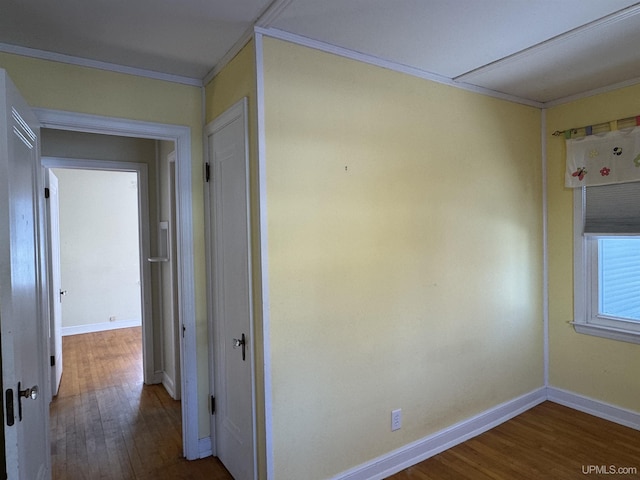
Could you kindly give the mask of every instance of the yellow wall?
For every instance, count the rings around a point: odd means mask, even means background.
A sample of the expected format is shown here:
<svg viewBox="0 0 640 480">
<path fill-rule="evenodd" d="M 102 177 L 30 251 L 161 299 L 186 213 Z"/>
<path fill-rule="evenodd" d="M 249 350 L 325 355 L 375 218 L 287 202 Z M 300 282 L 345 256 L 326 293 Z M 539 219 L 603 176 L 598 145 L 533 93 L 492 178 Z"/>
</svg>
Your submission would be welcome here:
<svg viewBox="0 0 640 480">
<path fill-rule="evenodd" d="M 266 477 L 266 458 L 264 396 L 264 377 L 262 321 L 261 313 L 262 295 L 260 264 L 259 205 L 258 184 L 257 139 L 256 65 L 255 54 L 255 44 L 252 39 L 205 88 L 205 101 L 206 123 L 211 122 L 242 98 L 248 97 L 248 116 L 251 199 L 252 257 L 253 264 L 254 322 L 255 369 L 256 381 L 258 471 L 261 479 Z"/>
<path fill-rule="evenodd" d="M 209 436 L 208 387 L 208 355 L 205 289 L 202 160 L 202 93 L 200 88 L 95 69 L 0 53 L 0 68 L 4 68 L 30 105 L 37 107 L 187 126 L 191 128 L 191 140 L 193 179 L 193 191 L 192 195 L 193 209 L 195 267 L 198 376 L 199 420 L 199 438 Z"/>
<path fill-rule="evenodd" d="M 543 386 L 542 331 L 541 153 L 540 110 L 456 89 L 272 39 L 264 39 L 267 196 L 274 460 L 275 478 L 327 478 L 492 407 Z M 390 432 L 390 411 L 403 408 L 403 429 Z"/>
<path fill-rule="evenodd" d="M 564 138 L 551 136 L 552 131 L 607 122 L 611 120 L 635 116 L 640 110 L 640 84 L 634 86 L 591 97 L 549 109 L 547 113 L 548 197 L 549 292 L 550 386 L 564 389 L 624 408 L 640 411 L 640 384 L 637 380 L 640 363 L 638 345 L 576 333 L 568 322 L 573 320 L 573 202 L 572 191 L 564 187 L 565 151 Z"/>
<path fill-rule="evenodd" d="M 206 123 L 211 122 L 243 97 L 249 97 L 249 107 L 251 112 L 256 112 L 256 106 L 255 98 L 256 84 L 255 45 L 252 39 L 214 78 L 205 88 L 205 101 Z M 255 131 L 254 124 L 250 123 L 250 130 Z"/>
</svg>

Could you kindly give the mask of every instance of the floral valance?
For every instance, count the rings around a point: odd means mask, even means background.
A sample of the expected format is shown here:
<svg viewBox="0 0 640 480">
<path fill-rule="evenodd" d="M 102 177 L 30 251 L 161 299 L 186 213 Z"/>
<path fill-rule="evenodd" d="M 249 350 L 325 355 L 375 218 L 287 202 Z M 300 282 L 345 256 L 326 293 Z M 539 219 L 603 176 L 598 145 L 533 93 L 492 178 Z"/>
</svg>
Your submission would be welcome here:
<svg viewBox="0 0 640 480">
<path fill-rule="evenodd" d="M 630 129 L 618 130 L 601 134 L 590 135 L 580 138 L 566 140 L 566 148 L 567 153 L 565 185 L 572 188 L 585 186 L 613 184 L 640 181 L 640 126 Z"/>
</svg>

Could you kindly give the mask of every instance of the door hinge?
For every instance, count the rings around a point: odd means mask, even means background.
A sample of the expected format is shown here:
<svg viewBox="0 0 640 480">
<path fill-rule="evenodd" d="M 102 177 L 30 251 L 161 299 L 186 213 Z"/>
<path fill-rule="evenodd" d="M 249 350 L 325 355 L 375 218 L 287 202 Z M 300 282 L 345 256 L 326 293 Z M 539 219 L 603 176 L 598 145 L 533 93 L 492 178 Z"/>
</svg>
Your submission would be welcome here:
<svg viewBox="0 0 640 480">
<path fill-rule="evenodd" d="M 50 356 L 50 366 L 54 367 L 56 363 L 55 360 L 55 356 L 51 355 L 53 356 Z"/>
<path fill-rule="evenodd" d="M 46 188 L 45 186 L 44 193 L 46 199 L 50 198 L 50 190 L 47 186 Z"/>
<path fill-rule="evenodd" d="M 211 413 L 213 416 L 216 412 L 216 408 L 215 397 L 213 396 L 211 396 Z"/>
<path fill-rule="evenodd" d="M 205 164 L 205 181 L 208 182 L 210 181 L 210 165 L 207 161 Z"/>
</svg>

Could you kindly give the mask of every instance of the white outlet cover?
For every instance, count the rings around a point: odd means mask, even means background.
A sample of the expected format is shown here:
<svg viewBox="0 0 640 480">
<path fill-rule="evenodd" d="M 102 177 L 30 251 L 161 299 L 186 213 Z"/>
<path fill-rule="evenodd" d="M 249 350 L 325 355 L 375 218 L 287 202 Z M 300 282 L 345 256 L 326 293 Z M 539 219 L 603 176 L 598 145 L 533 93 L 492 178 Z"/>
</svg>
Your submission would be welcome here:
<svg viewBox="0 0 640 480">
<path fill-rule="evenodd" d="M 402 410 L 400 409 L 396 409 L 391 412 L 391 431 L 395 431 L 400 429 L 402 425 Z"/>
</svg>

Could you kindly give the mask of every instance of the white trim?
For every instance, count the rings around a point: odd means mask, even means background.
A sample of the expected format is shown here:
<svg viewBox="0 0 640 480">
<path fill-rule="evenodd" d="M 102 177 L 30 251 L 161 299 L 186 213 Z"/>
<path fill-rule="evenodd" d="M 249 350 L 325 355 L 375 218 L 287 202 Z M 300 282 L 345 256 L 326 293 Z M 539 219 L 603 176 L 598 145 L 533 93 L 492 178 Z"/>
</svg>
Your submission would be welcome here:
<svg viewBox="0 0 640 480">
<path fill-rule="evenodd" d="M 266 469 L 267 480 L 275 479 L 273 443 L 273 418 L 272 395 L 271 357 L 270 340 L 270 301 L 269 278 L 268 249 L 267 189 L 265 114 L 263 35 L 256 30 L 255 42 L 257 123 L 258 145 L 258 169 L 260 253 L 260 263 L 262 294 L 261 317 L 262 315 L 264 397 Z"/>
<path fill-rule="evenodd" d="M 255 27 L 269 28 L 273 24 L 288 7 L 292 2 L 294 0 L 274 0 L 263 12 L 255 22 Z"/>
<path fill-rule="evenodd" d="M 176 392 L 174 380 L 165 372 L 163 371 L 161 374 L 161 382 L 164 387 L 167 391 L 171 397 L 171 398 L 175 400 L 176 398 Z"/>
<path fill-rule="evenodd" d="M 640 83 L 640 77 L 636 77 L 628 80 L 587 91 L 543 103 L 545 108 L 550 108 L 569 103 L 589 97 L 614 91 L 631 86 L 636 85 Z"/>
<path fill-rule="evenodd" d="M 574 320 L 568 323 L 573 325 L 575 331 L 580 334 L 585 334 L 618 341 L 623 341 L 640 345 L 640 332 L 632 330 L 635 326 L 629 329 L 624 329 L 625 322 L 608 322 L 601 319 L 599 323 L 593 312 L 598 310 L 597 299 L 597 289 L 594 293 L 594 281 L 597 277 L 597 272 L 593 271 L 597 264 L 597 240 L 591 236 L 583 235 L 585 216 L 585 199 L 586 191 L 585 187 L 573 188 L 573 246 L 574 254 L 573 258 L 574 306 Z"/>
<path fill-rule="evenodd" d="M 548 214 L 547 183 L 547 136 L 546 132 L 547 126 L 545 109 L 541 109 L 541 159 L 542 193 L 542 224 L 543 266 L 543 296 L 542 300 L 543 318 L 543 371 L 544 385 L 548 387 L 549 377 L 549 256 L 548 233 Z"/>
<path fill-rule="evenodd" d="M 578 333 L 591 335 L 612 340 L 623 341 L 636 344 L 640 344 L 640 333 L 627 330 L 616 329 L 616 328 L 574 321 L 575 322 L 570 322 L 574 327 L 575 331 Z"/>
<path fill-rule="evenodd" d="M 219 73 L 222 71 L 249 42 L 253 36 L 253 27 L 249 27 L 233 45 L 221 58 L 211 70 L 206 74 L 201 83 L 205 86 Z"/>
<path fill-rule="evenodd" d="M 370 55 L 358 52 L 306 37 L 277 29 L 256 27 L 254 32 L 299 45 L 318 50 L 372 65 L 453 87 L 496 98 L 538 108 L 544 108 L 544 103 L 507 94 L 471 84 L 456 81 L 447 77 Z"/>
<path fill-rule="evenodd" d="M 0 43 L 0 52 L 34 58 L 84 67 L 97 69 L 147 78 L 198 87 L 202 86 L 202 80 L 195 78 L 159 72 L 145 69 L 106 62 L 47 51 L 26 47 L 13 45 L 4 43 Z"/>
<path fill-rule="evenodd" d="M 62 336 L 66 336 L 89 333 L 93 333 L 97 332 L 142 326 L 142 322 L 141 319 L 131 319 L 129 320 L 120 320 L 112 322 L 105 322 L 72 326 L 62 327 L 61 332 Z"/>
<path fill-rule="evenodd" d="M 553 387 L 542 387 L 527 394 L 504 403 L 422 439 L 402 447 L 337 475 L 331 480 L 381 480 L 472 438 L 499 425 L 545 401 L 551 401 L 585 413 L 635 429 L 640 431 L 640 413 L 603 402 L 571 392 Z"/>
<path fill-rule="evenodd" d="M 597 400 L 565 390 L 553 387 L 547 387 L 547 399 L 551 401 L 585 413 L 632 428 L 636 430 L 640 430 L 640 412 L 636 412 Z"/>
<path fill-rule="evenodd" d="M 522 396 L 506 402 L 485 411 L 475 416 L 453 425 L 424 438 L 381 456 L 371 461 L 344 472 L 334 477 L 333 480 L 380 480 L 407 468 L 487 431 L 545 401 L 547 397 L 546 389 L 542 387 Z"/>
<path fill-rule="evenodd" d="M 198 440 L 198 448 L 199 454 L 198 458 L 205 458 L 213 455 L 211 437 L 203 437 Z"/>
<path fill-rule="evenodd" d="M 131 137 L 148 138 L 174 141 L 176 145 L 176 185 L 178 256 L 178 282 L 180 318 L 185 331 L 181 346 L 182 414 L 182 426 L 183 448 L 185 457 L 190 460 L 198 458 L 198 418 L 196 336 L 196 318 L 194 252 L 192 201 L 192 176 L 191 131 L 189 127 L 131 120 L 46 109 L 33 109 L 43 128 L 48 128 L 106 134 L 113 134 Z"/>
<path fill-rule="evenodd" d="M 202 81 L 202 85 L 206 86 L 216 75 L 222 71 L 249 42 L 254 37 L 254 29 L 256 26 L 261 27 L 269 27 L 290 4 L 293 0 L 273 0 L 259 16 L 255 21 L 242 35 L 205 76 Z"/>
</svg>

